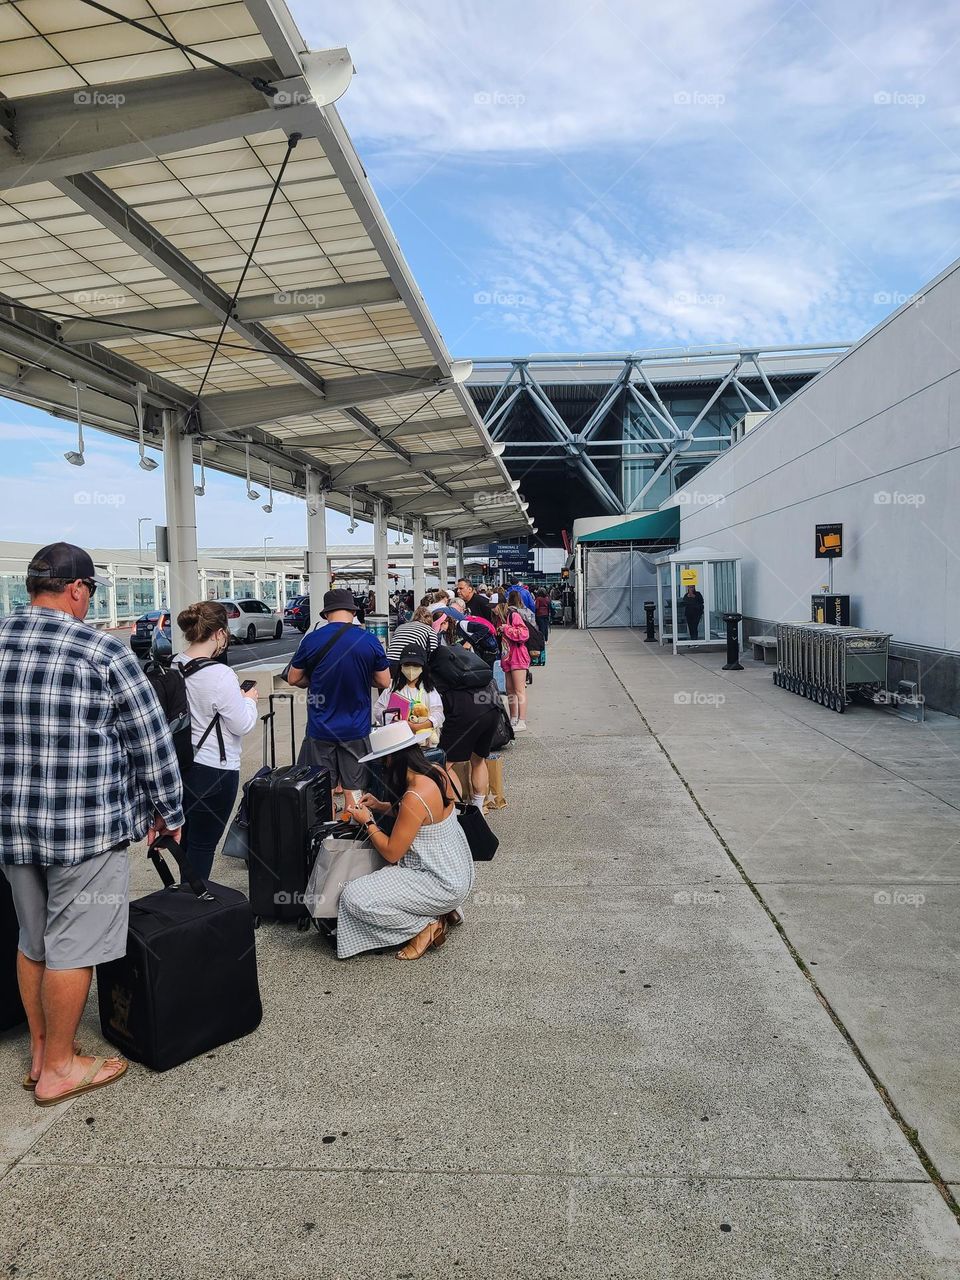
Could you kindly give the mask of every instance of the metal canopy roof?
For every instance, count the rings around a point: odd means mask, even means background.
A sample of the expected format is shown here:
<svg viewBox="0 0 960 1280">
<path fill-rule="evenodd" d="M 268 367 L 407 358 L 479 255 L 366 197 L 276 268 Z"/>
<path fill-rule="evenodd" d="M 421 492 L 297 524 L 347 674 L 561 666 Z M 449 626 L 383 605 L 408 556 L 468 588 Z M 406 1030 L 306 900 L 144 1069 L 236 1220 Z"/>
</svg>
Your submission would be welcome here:
<svg viewBox="0 0 960 1280">
<path fill-rule="evenodd" d="M 249 444 L 254 481 L 265 482 L 269 464 L 275 489 L 303 494 L 308 467 L 320 474 L 331 505 L 344 510 L 352 489 L 356 511 L 371 514 L 379 498 L 392 518 L 421 517 L 427 528 L 460 536 L 527 531 L 530 522 L 464 384 L 470 364 L 451 361 L 334 106 L 353 75 L 347 50 L 308 52 L 283 0 L 0 0 L 0 280 L 0 393 L 73 417 L 78 383 L 84 420 L 131 439 L 137 436 L 137 384 L 142 384 L 146 442 L 159 441 L 163 408 L 178 411 L 208 466 L 242 476 Z M 285 157 L 283 179 L 269 205 Z"/>
</svg>

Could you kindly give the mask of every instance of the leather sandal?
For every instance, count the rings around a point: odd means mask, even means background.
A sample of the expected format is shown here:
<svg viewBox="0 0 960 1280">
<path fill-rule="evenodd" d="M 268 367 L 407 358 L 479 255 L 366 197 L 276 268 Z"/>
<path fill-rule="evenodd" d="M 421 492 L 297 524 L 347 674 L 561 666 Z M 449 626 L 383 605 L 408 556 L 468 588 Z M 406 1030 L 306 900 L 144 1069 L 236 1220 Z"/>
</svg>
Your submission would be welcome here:
<svg viewBox="0 0 960 1280">
<path fill-rule="evenodd" d="M 434 920 L 429 924 L 396 953 L 396 958 L 403 960 L 413 960 L 418 959 L 430 948 L 439 948 L 446 941 L 447 927 L 445 920 Z"/>
<path fill-rule="evenodd" d="M 128 1069 L 128 1064 L 125 1059 L 117 1057 L 107 1058 L 99 1057 L 94 1059 L 78 1085 L 49 1099 L 40 1099 L 34 1094 L 35 1105 L 42 1107 L 54 1106 L 73 1098 L 111 1084 L 122 1077 Z M 104 1079 L 96 1082 L 95 1077 L 106 1064 L 116 1062 L 120 1064 L 119 1069 Z"/>
</svg>

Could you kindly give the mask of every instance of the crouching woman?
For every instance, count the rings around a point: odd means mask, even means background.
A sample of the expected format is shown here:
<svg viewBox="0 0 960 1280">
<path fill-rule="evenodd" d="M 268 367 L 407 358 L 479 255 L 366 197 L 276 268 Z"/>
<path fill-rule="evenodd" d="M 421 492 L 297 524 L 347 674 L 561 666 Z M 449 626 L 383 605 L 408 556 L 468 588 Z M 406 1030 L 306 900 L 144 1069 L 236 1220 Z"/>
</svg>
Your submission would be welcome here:
<svg viewBox="0 0 960 1280">
<path fill-rule="evenodd" d="M 347 883 L 342 891 L 337 922 L 337 958 L 345 959 L 367 950 L 398 947 L 397 959 L 414 961 L 431 948 L 443 946 L 449 926 L 463 920 L 458 909 L 472 888 L 474 871 L 469 846 L 458 821 L 450 779 L 443 769 L 428 763 L 420 744 L 425 735 L 415 735 L 406 721 L 372 730 L 370 737 L 371 751 L 363 760 L 383 759 L 386 802 L 367 794 L 345 813 L 364 826 L 375 849 L 391 866 Z M 389 835 L 377 827 L 375 814 L 395 817 Z"/>
</svg>

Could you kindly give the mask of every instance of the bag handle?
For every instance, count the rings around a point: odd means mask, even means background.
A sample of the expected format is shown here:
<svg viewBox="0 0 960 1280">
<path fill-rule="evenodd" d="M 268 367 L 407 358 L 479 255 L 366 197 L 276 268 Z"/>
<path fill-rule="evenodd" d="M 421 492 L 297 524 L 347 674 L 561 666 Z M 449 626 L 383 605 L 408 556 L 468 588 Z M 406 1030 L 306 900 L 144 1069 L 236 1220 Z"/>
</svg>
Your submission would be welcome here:
<svg viewBox="0 0 960 1280">
<path fill-rule="evenodd" d="M 215 901 L 214 897 L 207 889 L 203 882 L 196 874 L 188 857 L 181 848 L 180 844 L 169 835 L 161 835 L 148 847 L 148 855 L 159 875 L 165 888 L 170 889 L 175 886 L 175 880 L 162 856 L 162 852 L 167 852 L 174 858 L 180 871 L 182 880 L 187 883 L 198 899 L 208 901 Z"/>
</svg>

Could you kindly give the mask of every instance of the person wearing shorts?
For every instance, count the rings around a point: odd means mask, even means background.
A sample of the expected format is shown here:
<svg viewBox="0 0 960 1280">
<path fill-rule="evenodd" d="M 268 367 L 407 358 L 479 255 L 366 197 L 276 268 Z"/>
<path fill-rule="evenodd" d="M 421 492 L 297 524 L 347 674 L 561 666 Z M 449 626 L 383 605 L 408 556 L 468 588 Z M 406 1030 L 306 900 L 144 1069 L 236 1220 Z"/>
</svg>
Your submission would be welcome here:
<svg viewBox="0 0 960 1280">
<path fill-rule="evenodd" d="M 298 764 L 318 766 L 329 772 L 332 786 L 343 788 L 346 806 L 355 805 L 366 788 L 367 767 L 359 761 L 369 750 L 368 737 L 371 725 L 371 687 L 388 688 L 391 680 L 387 656 L 375 634 L 351 625 L 358 610 L 351 591 L 335 588 L 325 593 L 321 614 L 327 624 L 306 634 L 292 660 L 286 679 L 294 687 L 308 688 L 308 715 L 307 732 L 298 757 Z"/>
<path fill-rule="evenodd" d="M 489 688 L 481 690 L 453 690 L 441 694 L 444 713 L 444 719 L 440 734 L 439 747 L 445 754 L 449 772 L 460 787 L 452 765 L 469 761 L 473 803 L 482 809 L 489 785 L 489 777 L 487 761 L 493 749 L 492 745 L 499 723 L 499 712 Z"/>
<path fill-rule="evenodd" d="M 124 956 L 127 946 L 129 843 L 164 831 L 178 839 L 183 820 L 180 772 L 170 730 L 152 688 L 127 646 L 84 622 L 94 591 L 105 582 L 96 576 L 91 556 L 80 548 L 61 541 L 39 550 L 26 570 L 29 605 L 0 620 L 0 787 L 6 802 L 0 810 L 0 865 L 9 884 L 19 926 L 17 974 L 31 1039 L 31 1063 L 22 1083 L 39 1106 L 49 1106 L 113 1082 L 128 1069 L 123 1058 L 96 1058 L 79 1054 L 74 1038 L 88 995 L 94 966 Z"/>
</svg>

